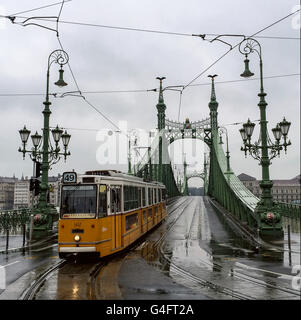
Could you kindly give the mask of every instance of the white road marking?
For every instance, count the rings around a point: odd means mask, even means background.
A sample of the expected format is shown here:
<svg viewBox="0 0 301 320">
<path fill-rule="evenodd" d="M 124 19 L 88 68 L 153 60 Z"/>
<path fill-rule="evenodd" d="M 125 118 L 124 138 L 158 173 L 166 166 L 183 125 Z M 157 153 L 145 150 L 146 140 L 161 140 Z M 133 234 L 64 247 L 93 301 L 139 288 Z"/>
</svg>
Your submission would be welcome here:
<svg viewBox="0 0 301 320">
<path fill-rule="evenodd" d="M 3 265 L 0 265 L 0 267 L 5 267 L 21 262 L 19 261 L 15 261 L 6 265 L 1 266 Z"/>
</svg>

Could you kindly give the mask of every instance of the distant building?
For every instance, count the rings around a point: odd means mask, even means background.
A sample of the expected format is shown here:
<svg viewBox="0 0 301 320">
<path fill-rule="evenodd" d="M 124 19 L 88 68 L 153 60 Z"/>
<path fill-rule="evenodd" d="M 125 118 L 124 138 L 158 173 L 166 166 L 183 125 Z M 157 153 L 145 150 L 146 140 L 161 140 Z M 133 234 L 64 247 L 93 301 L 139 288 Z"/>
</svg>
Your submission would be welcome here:
<svg viewBox="0 0 301 320">
<path fill-rule="evenodd" d="M 299 175 L 292 179 L 286 180 L 282 180 L 278 179 L 273 181 L 272 194 L 275 201 L 288 203 L 295 202 L 301 202 L 301 176 Z M 237 176 L 243 183 L 252 193 L 258 197 L 262 196 L 261 195 L 261 190 L 259 184 L 259 180 L 253 177 L 243 173 Z"/>
<path fill-rule="evenodd" d="M 18 179 L 14 177 L 0 177 L 0 210 L 9 210 L 13 209 L 14 205 L 14 190 L 15 182 L 19 180 Z"/>
<path fill-rule="evenodd" d="M 191 196 L 200 196 L 204 195 L 204 188 L 202 187 L 199 188 L 195 187 L 189 187 L 188 190 L 188 194 Z"/>
<path fill-rule="evenodd" d="M 37 204 L 39 196 L 34 196 L 34 192 L 30 190 L 30 179 L 22 177 L 23 178 L 19 179 L 14 177 L 0 177 L 0 210 L 6 210 L 26 208 L 32 207 L 33 205 Z M 60 206 L 60 174 L 56 177 L 49 177 L 49 192 L 47 198 L 49 203 L 55 206 Z"/>
<path fill-rule="evenodd" d="M 26 208 L 30 207 L 30 193 L 29 189 L 30 181 L 27 177 L 24 179 L 23 175 L 22 178 L 19 180 L 15 182 L 14 191 L 14 209 L 19 209 Z"/>
</svg>

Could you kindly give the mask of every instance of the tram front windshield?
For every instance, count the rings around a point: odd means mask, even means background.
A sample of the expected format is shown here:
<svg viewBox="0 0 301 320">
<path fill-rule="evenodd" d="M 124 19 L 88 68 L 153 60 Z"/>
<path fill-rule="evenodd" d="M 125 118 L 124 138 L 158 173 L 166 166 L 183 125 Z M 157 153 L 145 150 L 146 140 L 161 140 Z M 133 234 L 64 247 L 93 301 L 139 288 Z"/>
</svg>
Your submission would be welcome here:
<svg viewBox="0 0 301 320">
<path fill-rule="evenodd" d="M 62 186 L 61 217 L 64 218 L 94 218 L 96 214 L 96 205 L 97 201 L 96 194 L 96 185 L 78 185 L 74 186 Z"/>
</svg>

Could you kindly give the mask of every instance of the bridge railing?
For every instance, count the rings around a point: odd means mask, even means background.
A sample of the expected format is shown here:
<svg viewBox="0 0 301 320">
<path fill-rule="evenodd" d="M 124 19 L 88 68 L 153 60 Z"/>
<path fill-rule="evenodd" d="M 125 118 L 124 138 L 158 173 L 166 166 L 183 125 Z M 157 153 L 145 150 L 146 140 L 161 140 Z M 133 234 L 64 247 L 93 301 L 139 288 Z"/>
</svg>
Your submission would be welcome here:
<svg viewBox="0 0 301 320">
<path fill-rule="evenodd" d="M 299 204 L 287 203 L 281 202 L 277 202 L 277 204 L 280 210 L 280 214 L 283 216 L 290 218 L 296 219 L 300 219 L 301 217 L 301 205 Z"/>
<path fill-rule="evenodd" d="M 30 222 L 30 216 L 36 214 L 36 209 L 34 208 L 21 208 L 23 209 L 8 210 L 4 210 L 0 211 L 0 233 L 4 233 L 2 232 L 7 231 L 15 230 L 25 225 Z M 58 213 L 55 207 L 53 207 L 49 206 L 48 211 L 48 215 L 49 213 L 52 217 L 53 222 L 58 220 Z M 40 221 L 36 221 L 37 225 Z"/>
<path fill-rule="evenodd" d="M 208 194 L 213 197 L 228 211 L 232 213 L 234 217 L 244 225 L 248 226 L 251 231 L 255 233 L 257 229 L 259 221 L 258 217 L 254 212 L 259 199 L 248 189 L 244 185 L 232 171 L 227 172 L 227 160 L 223 149 L 216 136 L 212 136 L 212 144 L 210 162 L 210 170 L 209 179 Z"/>
<path fill-rule="evenodd" d="M 6 210 L 0 211 L 0 233 L 9 230 L 15 230 L 29 222 L 30 216 L 32 213 L 32 209 L 26 208 L 22 209 L 12 210 Z"/>
</svg>

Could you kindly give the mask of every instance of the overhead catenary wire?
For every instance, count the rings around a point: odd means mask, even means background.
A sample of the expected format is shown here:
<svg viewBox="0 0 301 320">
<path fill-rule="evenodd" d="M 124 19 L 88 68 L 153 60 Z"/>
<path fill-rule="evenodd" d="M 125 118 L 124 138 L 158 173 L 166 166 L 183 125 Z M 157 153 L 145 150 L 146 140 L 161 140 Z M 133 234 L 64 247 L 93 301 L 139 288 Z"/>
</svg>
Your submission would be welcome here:
<svg viewBox="0 0 301 320">
<path fill-rule="evenodd" d="M 189 86 L 198 78 L 205 72 L 208 70 L 225 56 L 232 50 L 239 45 L 240 42 L 230 49 L 219 58 L 207 68 L 200 74 L 192 80 L 185 86 L 183 86 L 183 90 L 182 91 Z M 118 27 L 110 26 L 98 25 L 96 26 L 115 28 L 119 28 L 127 30 L 136 31 L 137 31 L 168 33 L 164 31 L 152 30 L 132 28 Z M 60 20 L 60 16 L 63 8 L 64 2 L 65 1 L 62 1 L 60 10 L 56 20 L 56 28 L 57 38 L 60 45 L 63 51 L 63 47 L 59 38 L 58 29 L 59 22 L 60 23 L 64 23 L 65 22 Z M 278 20 L 264 28 L 253 34 L 251 37 L 253 37 L 258 34 L 283 20 L 296 13 L 300 11 L 300 9 Z M 72 70 L 69 62 L 68 61 L 68 66 L 79 93 L 82 98 L 87 102 L 88 102 L 84 96 L 82 96 L 81 90 L 80 90 L 75 77 Z M 98 110 L 95 106 L 90 103 L 87 103 L 96 110 L 103 116 L 104 116 L 104 114 Z M 168 32 L 169 34 L 182 35 L 189 35 L 184 33 L 180 34 L 180 33 Z M 105 116 L 106 121 L 107 120 L 117 128 L 120 130 L 114 123 Z M 35 19 L 40 20 L 46 20 L 40 17 L 38 17 Z M 181 103 L 180 101 L 180 105 L 178 114 L 180 113 Z M 10 16 L 6 16 L 6 18 L 13 18 Z M 35 17 L 30 18 L 34 20 Z M 13 19 L 10 20 L 14 23 Z M 47 21 L 52 21 L 53 23 L 52 19 Z"/>
<path fill-rule="evenodd" d="M 82 128 L 66 127 L 62 127 L 62 129 L 71 130 L 81 131 L 85 131 L 98 132 L 104 130 L 103 128 L 98 129 L 94 128 Z M 222 124 L 221 127 L 236 125 L 242 124 L 246 122 L 245 121 L 243 122 L 238 122 L 226 124 Z M 256 119 L 258 120 L 249 120 L 252 122 L 260 122 L 260 119 Z M 56 128 L 54 127 L 49 127 L 52 128 Z"/>
<path fill-rule="evenodd" d="M 121 131 L 119 127 L 101 111 L 90 102 L 86 99 L 86 97 L 82 95 L 82 91 L 81 91 L 79 86 L 72 69 L 68 59 L 68 61 L 67 64 L 74 82 L 79 93 L 80 94 L 79 97 L 82 97 L 84 101 L 98 113 L 106 120 L 111 124 L 119 131 Z M 60 46 L 63 51 L 65 51 L 62 44 L 60 40 L 59 31 L 58 27 L 59 29 L 60 16 L 64 5 L 64 1 L 63 1 L 60 9 L 59 14 L 57 18 L 56 29 L 57 39 Z"/>
<path fill-rule="evenodd" d="M 70 21 L 60 20 L 55 23 L 83 26 L 99 28 L 116 29 L 115 30 L 139 32 L 150 33 L 166 35 L 181 36 L 186 36 L 190 37 L 195 36 L 199 36 L 192 33 L 176 32 L 160 30 L 129 27 L 117 26 L 99 24 L 83 22 L 74 21 Z M 55 22 L 48 17 L 34 17 L 22 16 L 15 14 L 9 15 L 0 15 L 0 17 L 5 18 L 12 20 L 16 18 L 27 19 L 33 19 L 38 21 Z M 300 40 L 300 37 L 280 36 L 272 36 L 268 35 L 264 36 L 252 36 L 256 38 L 256 37 L 264 39 L 287 40 Z M 217 36 L 220 34 L 210 33 L 205 33 L 202 35 L 211 36 Z M 61 4 L 62 2 L 56 3 Z M 67 0 L 70 1 L 72 0 Z"/>
<path fill-rule="evenodd" d="M 242 41 L 241 41 L 232 47 L 216 60 L 212 63 L 199 74 L 190 81 L 183 87 L 183 91 L 188 87 L 196 80 L 206 72 L 212 67 L 216 64 L 227 55 L 234 49 L 239 46 Z M 260 33 L 277 24 L 290 17 L 298 12 L 300 12 L 300 9 L 297 10 L 281 18 L 265 27 L 261 29 L 249 37 L 254 37 Z M 205 37 L 204 37 L 201 35 L 200 35 L 203 39 L 203 41 Z"/>
<path fill-rule="evenodd" d="M 18 12 L 10 15 L 8 15 L 12 17 L 13 16 L 17 16 L 21 14 L 30 12 L 46 8 L 54 6 L 59 5 L 65 2 L 69 2 L 73 0 L 65 0 L 63 1 L 58 2 L 51 4 L 35 8 L 26 10 L 24 11 Z"/>
<path fill-rule="evenodd" d="M 214 65 L 216 64 L 229 53 L 238 46 L 242 42 L 240 41 L 221 56 L 211 64 L 204 70 L 185 85 L 183 90 L 185 90 L 185 88 L 189 86 L 202 75 L 207 71 Z M 299 9 L 291 13 L 267 26 L 261 29 L 252 35 L 247 37 L 253 37 L 260 33 L 277 24 L 278 23 L 282 22 L 284 20 L 300 11 L 300 9 Z"/>
<path fill-rule="evenodd" d="M 159 88 L 155 88 L 153 89 L 146 89 L 124 90 L 107 90 L 83 91 L 80 93 L 85 94 L 105 94 L 128 93 L 142 93 L 155 92 L 159 90 Z M 24 96 L 42 96 L 45 94 L 43 93 L 16 93 L 10 92 L 12 93 L 0 93 L 0 97 L 8 97 L 13 96 L 11 97 Z M 245 82 L 258 80 L 261 78 L 250 78 L 246 79 L 241 79 L 231 80 L 217 81 L 216 80 L 215 85 L 223 84 L 227 84 L 241 82 Z M 293 74 L 276 75 L 263 77 L 263 79 L 270 79 L 290 77 L 296 76 L 300 76 L 300 73 L 291 73 Z M 203 86 L 207 86 L 211 85 L 211 82 L 205 82 L 203 83 L 199 83 L 193 84 L 189 87 Z M 59 97 L 60 93 L 48 93 L 51 95 L 55 97 Z"/>
</svg>

